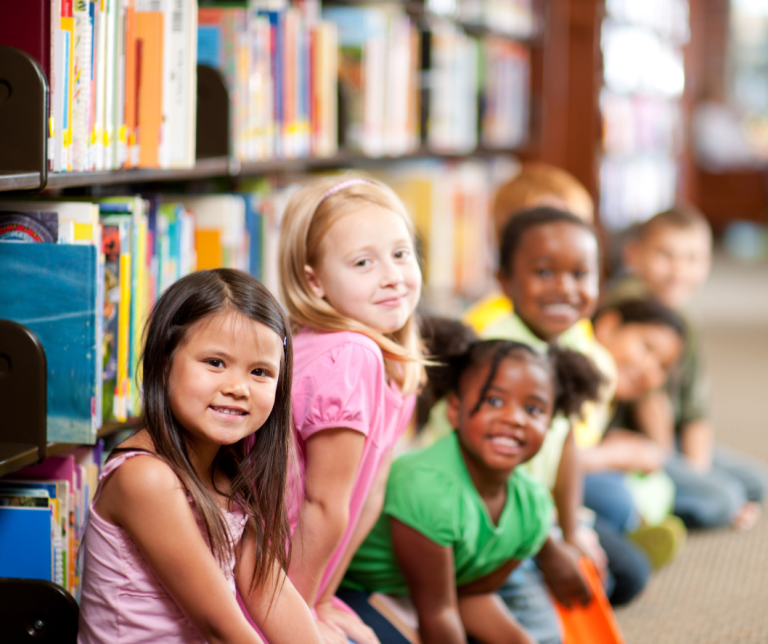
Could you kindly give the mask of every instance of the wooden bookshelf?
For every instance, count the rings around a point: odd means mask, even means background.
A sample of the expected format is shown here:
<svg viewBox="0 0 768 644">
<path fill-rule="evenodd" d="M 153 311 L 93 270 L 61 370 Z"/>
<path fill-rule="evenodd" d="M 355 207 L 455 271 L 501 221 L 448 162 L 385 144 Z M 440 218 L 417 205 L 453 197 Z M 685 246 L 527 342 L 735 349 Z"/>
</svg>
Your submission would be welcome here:
<svg viewBox="0 0 768 644">
<path fill-rule="evenodd" d="M 37 446 L 14 443 L 0 444 L 0 476 L 5 476 L 25 466 L 33 465 L 38 462 Z M 108 422 L 97 432 L 97 438 L 101 439 L 120 431 L 134 428 L 133 423 Z M 79 446 L 81 444 L 57 443 L 48 443 L 46 452 L 47 456 L 55 455 Z"/>
<path fill-rule="evenodd" d="M 67 188 L 122 184 L 126 185 L 175 181 L 179 182 L 221 177 L 248 177 L 345 168 L 361 168 L 402 161 L 435 158 L 452 159 L 477 158 L 519 153 L 518 149 L 500 149 L 480 147 L 469 153 L 438 153 L 425 147 L 410 154 L 398 156 L 369 157 L 356 153 L 342 151 L 338 154 L 328 158 L 308 158 L 280 159 L 257 162 L 241 162 L 236 159 L 221 157 L 198 160 L 194 167 L 182 169 L 134 169 L 92 172 L 49 173 L 45 190 L 63 189 Z M 0 192 L 34 189 L 39 185 L 39 173 L 0 174 Z"/>
</svg>

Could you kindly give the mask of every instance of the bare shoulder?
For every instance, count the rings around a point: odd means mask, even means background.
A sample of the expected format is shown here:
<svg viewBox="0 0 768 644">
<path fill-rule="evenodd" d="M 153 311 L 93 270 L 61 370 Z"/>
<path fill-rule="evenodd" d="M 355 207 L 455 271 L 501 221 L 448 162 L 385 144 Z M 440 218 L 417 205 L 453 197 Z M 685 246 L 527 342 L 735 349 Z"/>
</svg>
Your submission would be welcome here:
<svg viewBox="0 0 768 644">
<path fill-rule="evenodd" d="M 169 465 L 153 454 L 136 454 L 120 465 L 110 477 L 109 482 L 114 494 L 121 497 L 126 501 L 135 500 L 143 500 L 149 497 L 155 496 L 159 493 L 183 490 L 180 480 Z"/>
</svg>

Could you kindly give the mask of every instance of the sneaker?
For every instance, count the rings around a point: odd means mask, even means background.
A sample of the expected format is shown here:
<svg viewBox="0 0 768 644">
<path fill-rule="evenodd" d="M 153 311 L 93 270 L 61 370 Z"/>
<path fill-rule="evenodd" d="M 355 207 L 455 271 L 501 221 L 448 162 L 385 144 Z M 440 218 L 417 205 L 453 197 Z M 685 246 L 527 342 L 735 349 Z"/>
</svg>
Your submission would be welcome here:
<svg viewBox="0 0 768 644">
<path fill-rule="evenodd" d="M 629 538 L 637 544 L 648 556 L 652 563 L 654 569 L 658 569 L 673 560 L 684 546 L 687 534 L 684 524 L 677 516 L 669 515 L 660 525 L 642 527 L 630 534 Z"/>
</svg>

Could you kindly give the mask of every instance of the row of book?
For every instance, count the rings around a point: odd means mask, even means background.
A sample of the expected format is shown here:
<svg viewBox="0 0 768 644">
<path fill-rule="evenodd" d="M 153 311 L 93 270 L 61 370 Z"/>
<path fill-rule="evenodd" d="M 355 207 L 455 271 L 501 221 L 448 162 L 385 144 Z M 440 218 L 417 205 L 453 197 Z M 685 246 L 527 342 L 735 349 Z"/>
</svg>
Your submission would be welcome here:
<svg viewBox="0 0 768 644">
<path fill-rule="evenodd" d="M 223 6 L 200 7 L 198 14 L 197 62 L 216 68 L 223 74 L 230 95 L 230 144 L 232 155 L 242 161 L 334 155 L 337 150 L 337 92 L 338 42 L 335 24 L 319 18 L 319 2 L 275 3 L 252 0 Z"/>
<path fill-rule="evenodd" d="M 50 81 L 48 167 L 55 172 L 109 170 L 121 168 L 183 168 L 195 165 L 198 63 L 220 70 L 230 97 L 230 154 L 242 162 L 336 154 L 339 146 L 374 157 L 405 155 L 418 149 L 424 140 L 438 152 L 465 153 L 480 144 L 505 149 L 520 144 L 528 128 L 528 50 L 502 37 L 472 37 L 454 21 L 432 16 L 419 24 L 397 3 L 369 3 L 362 6 L 321 6 L 320 0 L 243 0 L 198 8 L 198 0 L 30 0 L 24 3 L 0 0 L 0 44 L 19 47 L 37 58 Z M 459 15 L 472 21 L 519 22 L 521 16 L 532 16 L 529 0 L 460 2 Z"/>
<path fill-rule="evenodd" d="M 74 448 L 67 453 L 47 458 L 41 464 L 21 469 L 0 480 L 0 577 L 38 579 L 52 581 L 79 598 L 81 571 L 77 553 L 83 538 L 90 504 L 97 488 L 104 450 L 103 440 L 96 445 Z"/>
<path fill-rule="evenodd" d="M 426 141 L 431 150 L 447 153 L 469 153 L 480 144 L 489 148 L 514 148 L 526 142 L 529 126 L 529 101 L 530 91 L 528 50 L 519 44 L 493 36 L 486 36 L 479 39 L 468 35 L 453 22 L 434 20 L 427 35 L 430 64 L 424 75 L 427 88 L 424 95 L 427 102 Z"/>
<path fill-rule="evenodd" d="M 658 33 L 662 38 L 681 44 L 687 43 L 690 38 L 689 13 L 689 5 L 688 0 L 645 0 L 641 3 L 634 0 L 606 0 L 606 14 L 612 19 L 623 23 L 635 25 Z"/>
<path fill-rule="evenodd" d="M 198 269 L 227 266 L 260 274 L 260 221 L 250 208 L 250 198 L 228 194 L 208 196 L 153 197 L 147 200 L 137 196 L 74 200 L 0 201 L 0 271 L 5 277 L 0 284 L 3 317 L 25 325 L 38 335 L 47 354 L 47 439 L 53 442 L 93 444 L 103 421 L 124 421 L 139 414 L 138 382 L 142 332 L 151 307 L 163 290 L 182 276 Z"/>
<path fill-rule="evenodd" d="M 490 28 L 495 31 L 519 37 L 528 37 L 534 34 L 537 28 L 537 22 L 532 0 L 425 0 L 425 7 L 427 12 L 453 18 L 468 24 Z"/>
<path fill-rule="evenodd" d="M 677 101 L 657 97 L 616 94 L 607 90 L 603 90 L 600 101 L 603 124 L 603 149 L 606 154 L 626 154 L 645 151 L 659 151 L 674 155 L 680 153 L 683 147 L 682 132 L 683 132 L 681 107 Z"/>
</svg>

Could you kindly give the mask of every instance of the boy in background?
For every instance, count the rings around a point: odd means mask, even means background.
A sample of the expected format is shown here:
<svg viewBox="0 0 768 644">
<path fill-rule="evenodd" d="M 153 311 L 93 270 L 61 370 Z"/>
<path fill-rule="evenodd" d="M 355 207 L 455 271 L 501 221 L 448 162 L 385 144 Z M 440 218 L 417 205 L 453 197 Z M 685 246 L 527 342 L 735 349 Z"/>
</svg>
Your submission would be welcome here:
<svg viewBox="0 0 768 644">
<path fill-rule="evenodd" d="M 700 341 L 695 327 L 687 317 L 686 321 L 686 343 L 680 364 L 663 391 L 658 391 L 625 408 L 622 424 L 642 431 L 670 454 L 665 467 L 676 486 L 674 512 L 690 527 L 713 527 L 730 524 L 739 529 L 751 528 L 759 517 L 766 484 L 762 473 L 740 456 L 715 445 L 713 428 L 709 420 L 706 385 L 701 358 Z M 703 284 L 710 271 L 712 238 L 710 227 L 703 215 L 692 207 L 678 207 L 656 215 L 637 228 L 636 233 L 625 242 L 623 256 L 627 273 L 616 280 L 608 290 L 606 301 L 612 304 L 629 299 L 652 296 L 679 313 Z"/>
</svg>

